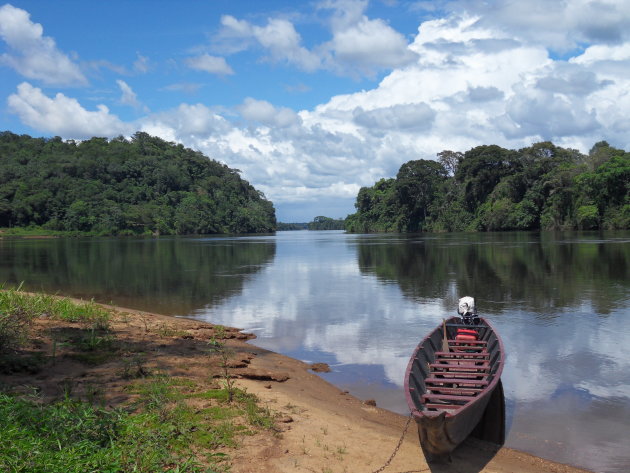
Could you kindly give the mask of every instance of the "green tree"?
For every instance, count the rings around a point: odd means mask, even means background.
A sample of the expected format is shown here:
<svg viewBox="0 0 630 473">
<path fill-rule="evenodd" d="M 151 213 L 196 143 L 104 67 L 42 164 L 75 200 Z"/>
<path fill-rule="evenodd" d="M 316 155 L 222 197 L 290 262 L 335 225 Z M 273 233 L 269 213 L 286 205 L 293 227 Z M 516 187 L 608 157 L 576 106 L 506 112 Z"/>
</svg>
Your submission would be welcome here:
<svg viewBox="0 0 630 473">
<path fill-rule="evenodd" d="M 463 154 L 446 150 L 438 154 L 440 162 L 416 160 L 403 164 L 395 179 L 381 179 L 371 187 L 360 188 L 355 205 L 357 212 L 346 217 L 346 230 L 354 232 L 392 231 L 481 231 L 594 228 L 620 229 L 630 227 L 630 154 L 610 146 L 605 142 L 596 143 L 588 157 L 576 150 L 558 147 L 550 142 L 540 142 L 519 150 L 508 150 L 495 145 L 475 147 Z"/>
<path fill-rule="evenodd" d="M 109 140 L 97 137 L 78 143 L 58 138 L 44 139 L 4 132 L 0 134 L 0 226 L 20 226 L 39 225 L 49 229 L 104 234 L 255 232 L 275 231 L 276 222 L 273 204 L 261 193 L 240 177 L 239 172 L 204 156 L 200 153 L 143 133 L 136 133 L 130 141 L 120 137 Z"/>
<path fill-rule="evenodd" d="M 464 158 L 458 166 L 455 179 L 459 184 L 464 186 L 464 193 L 465 205 L 469 211 L 473 211 L 484 202 L 502 178 L 520 169 L 516 152 L 502 148 L 496 145 L 484 145 L 471 149 L 464 154 Z"/>
<path fill-rule="evenodd" d="M 317 216 L 308 224 L 307 228 L 310 230 L 340 230 L 344 229 L 345 223 L 344 219 L 333 219 L 328 217 L 322 216 Z"/>
<path fill-rule="evenodd" d="M 413 160 L 402 165 L 396 177 L 396 187 L 399 198 L 400 205 L 404 207 L 407 222 L 406 231 L 416 231 L 421 230 L 429 214 L 429 208 L 441 186 L 447 177 L 447 172 L 443 165 L 435 161 L 429 160 Z"/>
</svg>

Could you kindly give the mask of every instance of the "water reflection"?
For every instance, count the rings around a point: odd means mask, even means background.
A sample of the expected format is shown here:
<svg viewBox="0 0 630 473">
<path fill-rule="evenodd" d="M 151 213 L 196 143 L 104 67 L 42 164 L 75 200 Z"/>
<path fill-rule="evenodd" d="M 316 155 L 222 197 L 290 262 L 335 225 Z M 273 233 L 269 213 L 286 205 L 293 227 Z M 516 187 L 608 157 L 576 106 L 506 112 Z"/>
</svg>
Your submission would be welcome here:
<svg viewBox="0 0 630 473">
<path fill-rule="evenodd" d="M 134 308 L 159 312 L 167 315 L 188 313 L 199 307 L 216 304 L 226 298 L 239 293 L 245 281 L 262 267 L 274 260 L 276 242 L 272 239 L 241 240 L 218 238 L 167 238 L 49 239 L 0 239 L 0 283 L 16 285 L 24 282 L 27 289 L 61 293 Z"/>
<path fill-rule="evenodd" d="M 477 297 L 482 313 L 489 314 L 504 339 L 509 357 L 503 377 L 508 407 L 508 445 L 563 462 L 577 464 L 601 471 L 626 471 L 630 463 L 623 432 L 630 417 L 630 330 L 627 326 L 629 290 L 630 246 L 626 235 L 544 235 L 517 233 L 494 235 L 449 235 L 433 237 L 322 235 L 314 245 L 288 238 L 279 244 L 275 262 L 251 279 L 239 297 L 227 299 L 222 305 L 195 311 L 195 315 L 255 331 L 259 337 L 256 343 L 307 361 L 326 361 L 335 368 L 324 377 L 361 398 L 375 398 L 379 405 L 405 414 L 407 408 L 402 393 L 402 380 L 407 360 L 419 337 L 455 310 L 457 297 L 468 293 Z"/>
<path fill-rule="evenodd" d="M 369 390 L 381 389 L 384 384 L 387 391 L 401 386 L 410 347 L 417 345 L 417 335 L 433 325 L 443 314 L 440 301 L 424 301 L 420 304 L 402 297 L 398 284 L 384 284 L 376 278 L 363 275 L 357 265 L 353 239 L 339 233 L 323 233 L 311 245 L 281 234 L 278 245 L 275 262 L 252 277 L 239 296 L 228 299 L 219 306 L 211 306 L 195 311 L 191 315 L 229 325 L 235 325 L 258 334 L 257 344 L 306 361 L 324 361 L 338 368 L 327 377 L 335 383 L 337 374 L 356 385 L 366 384 L 354 379 L 357 373 L 362 373 Z M 347 371 L 350 366 L 358 367 L 349 378 Z"/>
<path fill-rule="evenodd" d="M 458 296 L 475 295 L 481 313 L 490 317 L 504 341 L 508 355 L 503 377 L 507 409 L 507 444 L 552 459 L 606 472 L 630 472 L 626 427 L 630 420 L 630 233 L 578 234 L 543 234 L 521 233 L 438 235 L 348 235 L 338 232 L 280 232 L 276 236 L 237 238 L 126 239 L 19 241 L 0 240 L 0 281 L 25 282 L 29 288 L 73 294 L 164 313 L 194 317 L 246 329 L 259 335 L 256 344 L 307 361 L 328 362 L 334 370 L 324 378 L 364 399 L 375 398 L 379 406 L 406 413 L 402 384 L 408 358 L 421 336 L 455 311 Z"/>
<path fill-rule="evenodd" d="M 406 296 L 418 300 L 433 297 L 441 298 L 446 305 L 445 309 L 450 310 L 459 294 L 475 294 L 485 313 L 501 313 L 509 304 L 531 311 L 538 317 L 556 317 L 556 311 L 577 308 L 585 302 L 591 304 L 598 314 L 607 314 L 627 298 L 628 278 L 630 274 L 630 244 L 618 233 L 610 233 L 609 239 L 601 239 L 600 235 L 537 233 L 516 232 L 487 234 L 453 234 L 430 237 L 403 238 L 395 245 L 380 237 L 360 241 L 358 248 L 358 260 L 361 271 L 376 275 L 380 280 L 397 282 Z"/>
</svg>

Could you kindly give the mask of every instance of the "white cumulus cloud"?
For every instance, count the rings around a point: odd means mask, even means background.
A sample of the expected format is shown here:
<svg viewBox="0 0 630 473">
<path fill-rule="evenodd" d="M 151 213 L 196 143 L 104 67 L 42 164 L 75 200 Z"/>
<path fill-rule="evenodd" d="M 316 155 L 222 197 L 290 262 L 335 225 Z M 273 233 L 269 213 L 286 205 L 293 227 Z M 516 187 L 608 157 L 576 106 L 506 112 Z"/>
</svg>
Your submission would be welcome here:
<svg viewBox="0 0 630 473">
<path fill-rule="evenodd" d="M 119 87 L 121 91 L 121 96 L 120 101 L 122 104 L 130 106 L 137 109 L 141 108 L 142 106 L 137 97 L 137 95 L 132 89 L 125 81 L 121 80 L 116 80 L 116 82 Z"/>
<path fill-rule="evenodd" d="M 224 57 L 212 56 L 206 53 L 195 57 L 186 58 L 185 62 L 190 68 L 207 72 L 212 74 L 223 75 L 229 75 L 234 74 L 233 70 L 227 63 Z"/>
<path fill-rule="evenodd" d="M 47 97 L 41 90 L 25 82 L 19 85 L 16 93 L 9 96 L 8 103 L 10 110 L 19 116 L 22 122 L 33 128 L 47 133 L 61 136 L 67 138 L 83 139 L 95 136 L 116 136 L 121 134 L 126 135 L 133 132 L 132 125 L 123 122 L 109 111 L 105 105 L 98 105 L 97 111 L 89 111 L 83 108 L 76 99 L 70 98 L 60 93 L 56 94 L 54 98 Z"/>
<path fill-rule="evenodd" d="M 227 15 L 221 18 L 222 29 L 215 38 L 215 44 L 225 53 L 233 53 L 257 46 L 265 51 L 267 60 L 278 63 L 283 62 L 310 72 L 318 70 L 329 70 L 341 75 L 358 76 L 373 76 L 375 72 L 403 66 L 414 61 L 417 57 L 409 48 L 406 38 L 381 19 L 370 19 L 363 14 L 368 2 L 351 0 L 339 2 L 326 2 L 319 5 L 320 10 L 333 10 L 328 22 L 331 33 L 331 39 L 309 48 L 303 45 L 302 37 L 291 22 L 284 18 L 268 18 L 266 24 L 259 25 Z"/>
<path fill-rule="evenodd" d="M 381 69 L 389 69 L 403 66 L 410 63 L 416 59 L 415 55 L 408 47 L 408 43 L 404 36 L 395 30 L 381 19 L 370 19 L 362 13 L 368 5 L 366 1 L 350 1 L 325 2 L 322 8 L 330 8 L 335 11 L 331 20 L 332 39 L 321 47 L 327 57 L 329 68 L 353 75 L 360 72 L 369 76 Z"/>
<path fill-rule="evenodd" d="M 616 44 L 630 39 L 630 3 L 625 0 L 573 0 L 569 1 L 551 0 L 531 0 L 524 2 L 469 0 L 456 0 L 447 4 L 448 8 L 455 13 L 465 11 L 478 17 L 478 24 L 518 36 L 529 42 L 543 45 L 557 51 L 569 51 L 585 43 Z"/>
<path fill-rule="evenodd" d="M 0 9 L 0 36 L 9 47 L 10 52 L 2 54 L 0 58 L 0 63 L 11 67 L 26 78 L 40 80 L 47 85 L 87 85 L 87 80 L 77 65 L 65 54 L 58 49 L 53 38 L 43 36 L 43 28 L 40 24 L 32 22 L 28 11 L 5 4 Z"/>
<path fill-rule="evenodd" d="M 399 131 L 404 130 L 425 130 L 430 129 L 436 114 L 432 108 L 423 102 L 418 104 L 398 104 L 386 107 L 365 111 L 359 106 L 354 111 L 354 121 L 364 127 Z"/>
<path fill-rule="evenodd" d="M 235 41 L 244 44 L 253 43 L 257 44 L 267 52 L 267 58 L 273 62 L 285 62 L 299 67 L 308 71 L 316 70 L 320 65 L 320 59 L 313 53 L 302 46 L 302 40 L 292 23 L 287 20 L 279 18 L 270 18 L 265 26 L 254 25 L 246 21 L 237 19 L 229 15 L 221 17 L 222 29 L 220 36 L 222 40 L 231 42 L 232 48 L 243 49 L 247 46 L 240 47 L 235 46 Z"/>
<path fill-rule="evenodd" d="M 284 107 L 275 107 L 270 103 L 266 101 L 258 100 L 251 98 L 246 98 L 244 102 L 239 108 L 241 114 L 245 119 L 255 121 L 265 125 L 282 128 L 293 125 L 297 125 L 301 123 L 300 117 L 291 109 Z"/>
</svg>

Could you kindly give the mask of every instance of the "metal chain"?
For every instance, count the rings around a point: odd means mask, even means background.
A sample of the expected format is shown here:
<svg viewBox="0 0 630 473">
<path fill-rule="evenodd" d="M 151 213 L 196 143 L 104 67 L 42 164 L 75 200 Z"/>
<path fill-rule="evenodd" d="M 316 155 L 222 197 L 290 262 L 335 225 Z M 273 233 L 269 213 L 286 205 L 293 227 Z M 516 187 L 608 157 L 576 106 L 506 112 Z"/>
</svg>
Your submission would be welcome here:
<svg viewBox="0 0 630 473">
<path fill-rule="evenodd" d="M 413 413 L 410 413 L 409 417 L 408 417 L 404 428 L 401 436 L 393 452 L 389 458 L 382 467 L 378 469 L 373 471 L 372 473 L 380 473 L 386 469 L 391 463 L 398 452 L 401 446 L 411 421 L 413 417 Z"/>
<path fill-rule="evenodd" d="M 409 417 L 408 417 L 402 433 L 400 438 L 394 450 L 389 458 L 382 467 L 378 469 L 373 471 L 372 473 L 381 473 L 388 467 L 389 467 L 394 458 L 397 454 L 399 450 L 402 445 L 403 441 L 412 419 L 413 419 L 413 413 L 410 413 Z M 418 470 L 410 470 L 398 473 L 421 473 L 430 471 L 430 469 L 426 469 Z M 310 472 L 317 473 L 312 468 L 306 467 Z"/>
</svg>

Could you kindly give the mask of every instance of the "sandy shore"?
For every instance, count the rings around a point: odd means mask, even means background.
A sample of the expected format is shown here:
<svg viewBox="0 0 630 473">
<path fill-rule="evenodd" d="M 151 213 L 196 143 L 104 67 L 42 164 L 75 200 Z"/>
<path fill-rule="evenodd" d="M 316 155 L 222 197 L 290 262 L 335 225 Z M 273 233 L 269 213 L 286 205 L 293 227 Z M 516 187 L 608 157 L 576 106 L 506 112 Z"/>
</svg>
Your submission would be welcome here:
<svg viewBox="0 0 630 473">
<path fill-rule="evenodd" d="M 364 403 L 330 384 L 314 373 L 306 363 L 246 343 L 248 338 L 234 329 L 228 329 L 228 343 L 234 354 L 232 373 L 237 377 L 237 385 L 258 396 L 263 404 L 278 414 L 278 427 L 281 435 L 265 432 L 243 438 L 240 448 L 230 451 L 233 473 L 276 472 L 355 473 L 383 471 L 387 473 L 418 472 L 447 473 L 487 473 L 581 472 L 586 471 L 546 460 L 507 448 L 499 448 L 474 440 L 468 440 L 453 453 L 451 464 L 427 464 L 420 448 L 415 424 L 411 422 L 393 460 L 387 463 L 398 444 L 408 419 L 403 416 Z M 137 342 L 146 345 L 146 366 L 174 376 L 203 380 L 208 380 L 208 357 L 204 355 L 214 328 L 211 324 L 114 307 L 110 307 L 118 314 L 112 328 L 118 338 L 128 343 Z M 70 378 L 76 383 L 75 392 L 80 394 L 82 386 L 102 385 L 108 405 L 114 406 L 127 400 L 118 359 L 89 369 L 72 360 L 61 361 L 37 375 L 1 375 L 0 382 L 11 387 L 34 386 L 45 396 L 54 397 L 59 394 L 59 387 Z M 50 340 L 40 335 L 35 335 L 37 345 L 44 350 L 50 349 Z M 45 328 L 55 322 L 43 320 L 36 323 L 35 329 Z"/>
</svg>

